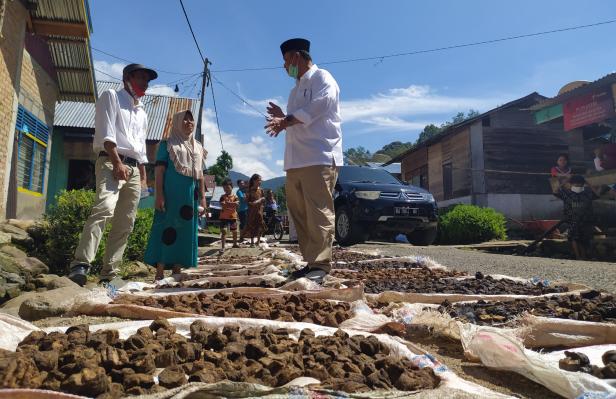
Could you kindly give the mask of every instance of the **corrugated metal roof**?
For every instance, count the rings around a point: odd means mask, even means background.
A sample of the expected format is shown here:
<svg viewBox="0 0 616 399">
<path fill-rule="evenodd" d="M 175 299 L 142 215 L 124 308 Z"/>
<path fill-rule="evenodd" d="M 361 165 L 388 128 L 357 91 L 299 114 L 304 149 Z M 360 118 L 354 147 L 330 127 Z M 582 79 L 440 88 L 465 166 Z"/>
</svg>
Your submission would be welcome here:
<svg viewBox="0 0 616 399">
<path fill-rule="evenodd" d="M 378 162 L 366 162 L 367 166 L 371 168 L 383 169 L 390 173 L 395 174 L 400 174 L 401 172 L 401 163 L 398 162 L 386 165 L 383 164 Z"/>
<path fill-rule="evenodd" d="M 147 139 L 157 141 L 166 136 L 171 128 L 172 117 L 175 113 L 186 109 L 190 109 L 196 118 L 199 108 L 199 100 L 181 97 L 175 97 L 160 95 L 147 95 L 142 98 L 142 102 L 145 110 L 148 116 L 148 126 Z M 54 126 L 62 127 L 79 128 L 91 130 L 93 135 L 95 112 L 95 104 L 91 103 L 67 101 L 56 103 Z M 119 90 L 123 88 L 122 84 L 118 82 L 98 81 L 97 84 L 98 94 L 110 89 Z"/>
<path fill-rule="evenodd" d="M 572 98 L 580 96 L 600 87 L 611 85 L 616 83 L 616 73 L 611 73 L 595 81 L 583 85 L 579 87 L 556 96 L 552 98 L 548 98 L 529 108 L 532 110 L 539 110 L 552 105 L 563 103 Z"/>
<path fill-rule="evenodd" d="M 73 23 L 87 23 L 87 15 L 84 11 L 85 5 L 83 0 L 36 0 L 36 9 L 31 12 L 33 18 L 50 20 Z"/>
<path fill-rule="evenodd" d="M 49 31 L 42 33 L 46 38 L 57 74 L 59 90 L 59 100 L 95 102 L 96 94 L 94 83 L 94 75 L 89 36 L 92 30 L 88 4 L 87 0 L 32 0 L 35 5 L 30 11 L 33 22 L 52 23 L 76 24 L 84 26 L 83 32 L 72 36 L 53 34 Z M 34 33 L 40 34 L 35 27 Z"/>
</svg>

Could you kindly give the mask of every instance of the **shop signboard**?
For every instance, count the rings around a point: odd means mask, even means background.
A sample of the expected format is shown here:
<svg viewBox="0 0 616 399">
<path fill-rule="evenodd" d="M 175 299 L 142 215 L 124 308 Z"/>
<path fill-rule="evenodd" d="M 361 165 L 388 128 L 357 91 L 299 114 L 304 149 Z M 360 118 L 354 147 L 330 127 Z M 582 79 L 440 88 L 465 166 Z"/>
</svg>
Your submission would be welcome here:
<svg viewBox="0 0 616 399">
<path fill-rule="evenodd" d="M 564 127 L 565 131 L 569 131 L 573 129 L 602 121 L 616 115 L 614 107 L 614 103 L 612 95 L 611 87 L 605 87 L 582 96 L 576 97 L 566 102 L 563 107 Z"/>
</svg>

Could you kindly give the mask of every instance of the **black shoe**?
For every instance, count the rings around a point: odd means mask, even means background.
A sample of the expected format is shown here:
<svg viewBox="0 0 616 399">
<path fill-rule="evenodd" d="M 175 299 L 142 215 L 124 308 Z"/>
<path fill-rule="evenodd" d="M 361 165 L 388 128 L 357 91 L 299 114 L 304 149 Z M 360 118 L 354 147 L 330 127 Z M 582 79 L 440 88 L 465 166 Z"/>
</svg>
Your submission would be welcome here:
<svg viewBox="0 0 616 399">
<path fill-rule="evenodd" d="M 309 266 L 305 266 L 305 267 L 299 270 L 297 270 L 291 273 L 290 278 L 293 279 L 298 279 L 303 277 L 311 271 L 311 269 Z"/>
<path fill-rule="evenodd" d="M 89 269 L 90 265 L 84 263 L 82 264 L 78 264 L 72 267 L 70 272 L 68 278 L 77 284 L 82 287 L 86 284 L 87 280 L 87 273 Z"/>
</svg>

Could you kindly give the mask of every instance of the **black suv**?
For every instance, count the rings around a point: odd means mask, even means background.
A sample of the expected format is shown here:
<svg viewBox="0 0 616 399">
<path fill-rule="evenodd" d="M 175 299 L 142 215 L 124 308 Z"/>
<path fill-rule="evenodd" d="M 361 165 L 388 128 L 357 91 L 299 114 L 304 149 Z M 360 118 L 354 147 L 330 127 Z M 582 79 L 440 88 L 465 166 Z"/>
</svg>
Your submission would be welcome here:
<svg viewBox="0 0 616 399">
<path fill-rule="evenodd" d="M 385 170 L 356 166 L 341 166 L 334 194 L 335 212 L 335 225 L 336 239 L 340 245 L 351 245 L 365 240 L 372 236 L 382 235 L 392 237 L 400 233 L 405 234 L 410 243 L 416 245 L 431 245 L 437 236 L 438 216 L 437 205 L 432 195 L 424 189 L 401 182 Z"/>
</svg>

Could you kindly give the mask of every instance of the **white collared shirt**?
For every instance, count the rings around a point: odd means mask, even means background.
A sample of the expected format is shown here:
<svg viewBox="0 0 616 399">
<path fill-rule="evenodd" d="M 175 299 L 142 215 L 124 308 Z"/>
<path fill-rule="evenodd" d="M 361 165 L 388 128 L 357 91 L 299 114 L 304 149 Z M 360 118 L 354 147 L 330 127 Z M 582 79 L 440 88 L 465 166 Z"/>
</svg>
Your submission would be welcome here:
<svg viewBox="0 0 616 399">
<path fill-rule="evenodd" d="M 343 165 L 341 122 L 339 100 L 339 87 L 332 75 L 327 71 L 314 65 L 297 81 L 289 96 L 287 107 L 287 114 L 293 116 L 303 123 L 286 128 L 284 167 L 285 170 L 317 165 Z"/>
<path fill-rule="evenodd" d="M 135 106 L 133 97 L 124 89 L 117 91 L 111 89 L 101 93 L 96 103 L 95 122 L 95 132 L 93 145 L 96 155 L 101 151 L 105 151 L 104 142 L 108 141 L 116 143 L 118 154 L 133 158 L 142 163 L 147 163 L 146 145 L 147 127 L 147 115 L 140 101 Z"/>
</svg>

